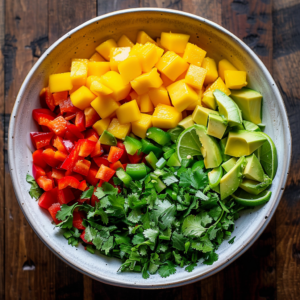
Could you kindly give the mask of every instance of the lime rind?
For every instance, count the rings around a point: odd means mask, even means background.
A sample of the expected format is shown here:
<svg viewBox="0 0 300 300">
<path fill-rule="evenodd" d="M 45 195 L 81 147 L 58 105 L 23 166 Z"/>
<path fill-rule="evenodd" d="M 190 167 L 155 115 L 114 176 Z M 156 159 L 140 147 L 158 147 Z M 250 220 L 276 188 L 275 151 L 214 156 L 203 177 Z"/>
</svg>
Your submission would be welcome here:
<svg viewBox="0 0 300 300">
<path fill-rule="evenodd" d="M 269 201 L 271 197 L 272 193 L 271 191 L 264 191 L 257 195 L 253 195 L 246 192 L 240 189 L 236 192 L 236 193 L 231 196 L 235 199 L 235 201 L 238 203 L 245 206 L 257 206 L 262 205 Z"/>
</svg>

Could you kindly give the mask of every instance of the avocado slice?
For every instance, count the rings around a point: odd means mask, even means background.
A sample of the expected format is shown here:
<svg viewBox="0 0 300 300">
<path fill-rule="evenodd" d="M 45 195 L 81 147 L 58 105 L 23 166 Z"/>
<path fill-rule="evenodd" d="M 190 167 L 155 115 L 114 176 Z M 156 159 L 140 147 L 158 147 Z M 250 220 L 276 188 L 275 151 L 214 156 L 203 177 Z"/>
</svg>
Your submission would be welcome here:
<svg viewBox="0 0 300 300">
<path fill-rule="evenodd" d="M 235 102 L 228 96 L 220 90 L 216 89 L 213 93 L 218 105 L 219 113 L 224 116 L 226 120 L 227 120 L 230 127 L 232 127 L 238 125 L 242 123 L 242 117 L 241 112 L 239 108 Z"/>
<path fill-rule="evenodd" d="M 192 115 L 189 116 L 185 118 L 177 124 L 180 126 L 181 126 L 186 129 L 194 125 L 196 123 L 194 123 Z"/>
<path fill-rule="evenodd" d="M 264 180 L 264 172 L 262 167 L 258 159 L 255 154 L 251 154 L 253 155 L 246 157 L 246 163 L 247 163 L 243 173 L 244 177 L 248 179 L 253 180 L 260 182 L 263 182 Z"/>
<path fill-rule="evenodd" d="M 245 129 L 249 131 L 255 131 L 260 132 L 261 130 L 259 126 L 249 121 L 243 120 L 243 124 Z"/>
<path fill-rule="evenodd" d="M 262 99 L 262 95 L 258 92 L 254 90 L 247 88 L 243 88 L 239 90 L 232 90 L 231 93 L 231 97 L 235 102 L 238 106 L 242 112 L 242 114 L 243 118 L 254 123 L 254 124 L 258 124 L 261 123 L 261 115 Z"/>
<path fill-rule="evenodd" d="M 260 147 L 253 152 L 256 156 L 260 163 L 260 161 L 261 151 L 262 147 Z"/>
<path fill-rule="evenodd" d="M 221 140 L 219 143 L 222 155 L 222 158 L 224 162 L 230 159 L 230 156 L 226 155 L 225 154 L 225 149 L 227 142 L 228 138 L 227 137 L 222 139 Z"/>
<path fill-rule="evenodd" d="M 223 176 L 220 182 L 220 188 L 221 200 L 223 200 L 234 193 L 238 188 L 242 182 L 243 178 L 243 177 L 242 173 L 245 166 L 245 157 L 241 157 L 230 171 Z"/>
<path fill-rule="evenodd" d="M 117 145 L 117 141 L 115 137 L 111 133 L 106 130 L 104 130 L 99 140 L 101 145 L 102 144 L 111 146 L 115 146 Z"/>
<path fill-rule="evenodd" d="M 218 115 L 220 114 L 216 111 L 204 107 L 197 105 L 192 115 L 193 121 L 198 124 L 200 125 L 207 126 L 208 119 L 209 113 Z"/>
<path fill-rule="evenodd" d="M 202 145 L 201 149 L 200 149 L 204 159 L 204 163 L 206 168 L 215 168 L 219 166 L 222 162 L 222 155 L 221 150 L 217 141 L 214 137 L 209 136 L 207 133 L 206 127 L 201 125 L 194 125 L 196 130 L 196 132 Z"/>
<path fill-rule="evenodd" d="M 210 172 L 208 173 L 209 185 L 211 188 L 215 188 L 215 187 L 219 186 L 220 181 L 223 175 L 223 171 L 222 166 L 218 166 L 220 167 L 215 168 Z"/>
<path fill-rule="evenodd" d="M 209 114 L 209 118 L 207 132 L 210 136 L 213 136 L 219 139 L 222 139 L 227 127 L 227 121 L 220 116 L 218 115 L 213 114 Z"/>
<path fill-rule="evenodd" d="M 225 150 L 225 154 L 236 157 L 247 156 L 251 154 L 257 149 L 267 140 L 265 136 L 259 132 L 253 132 L 245 130 L 237 130 L 239 131 L 234 131 L 229 133 L 227 142 Z"/>
<path fill-rule="evenodd" d="M 237 161 L 237 158 L 233 157 L 231 158 L 227 161 L 222 164 L 222 166 L 226 173 L 228 173 L 235 165 Z"/>
<path fill-rule="evenodd" d="M 265 173 L 264 175 L 264 180 L 263 182 L 259 182 L 247 179 L 244 179 L 240 185 L 239 187 L 251 194 L 257 195 L 259 194 L 271 185 L 272 181 Z"/>
<path fill-rule="evenodd" d="M 129 136 L 126 136 L 124 141 L 124 145 L 126 149 L 126 152 L 131 155 L 134 155 L 138 150 L 142 148 L 142 144 L 141 141 L 136 139 Z"/>
</svg>

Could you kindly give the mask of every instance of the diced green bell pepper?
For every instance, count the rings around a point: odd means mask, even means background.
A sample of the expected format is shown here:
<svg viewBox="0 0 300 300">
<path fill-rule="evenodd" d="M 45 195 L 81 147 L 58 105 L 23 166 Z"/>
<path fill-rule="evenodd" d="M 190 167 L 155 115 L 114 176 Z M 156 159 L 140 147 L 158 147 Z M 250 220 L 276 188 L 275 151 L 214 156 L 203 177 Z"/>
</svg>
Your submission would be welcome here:
<svg viewBox="0 0 300 300">
<path fill-rule="evenodd" d="M 123 168 L 119 168 L 118 170 L 117 168 L 116 174 L 119 179 L 123 182 L 125 186 L 128 186 L 132 180 L 131 176 L 126 173 Z"/>
<path fill-rule="evenodd" d="M 147 171 L 146 167 L 144 163 L 139 163 L 141 164 L 127 164 L 126 169 L 126 173 L 134 180 L 139 180 L 143 178 L 147 175 Z"/>
<path fill-rule="evenodd" d="M 171 135 L 167 132 L 166 132 L 159 128 L 155 127 L 152 127 L 147 130 L 147 134 L 146 134 L 149 139 L 153 140 L 160 145 L 164 146 L 165 145 L 171 141 Z"/>
<path fill-rule="evenodd" d="M 153 169 L 149 168 L 146 164 L 145 168 L 146 167 L 147 174 L 149 174 L 152 170 Z"/>
<path fill-rule="evenodd" d="M 181 166 L 187 168 L 191 167 L 196 161 L 192 159 L 182 159 L 181 162 Z"/>
<path fill-rule="evenodd" d="M 172 154 L 170 158 L 169 158 L 167 162 L 167 166 L 171 167 L 180 166 L 181 166 L 177 153 L 176 152 Z"/>
<path fill-rule="evenodd" d="M 150 166 L 155 170 L 156 168 L 156 164 L 158 160 L 153 152 L 150 152 L 145 158 L 145 159 Z"/>
<path fill-rule="evenodd" d="M 166 165 L 167 161 L 162 157 L 161 157 L 156 164 L 156 167 L 159 169 L 161 169 Z"/>
<path fill-rule="evenodd" d="M 126 147 L 126 152 L 131 155 L 134 155 L 138 150 L 142 148 L 142 143 L 138 140 L 134 138 L 127 136 L 126 137 L 124 143 L 125 149 Z"/>
<path fill-rule="evenodd" d="M 170 148 L 170 150 L 166 151 L 163 155 L 163 156 L 165 159 L 169 159 L 171 156 L 175 151 L 175 150 Z"/>
<path fill-rule="evenodd" d="M 162 156 L 163 152 L 161 149 L 144 139 L 142 139 L 141 142 L 142 142 L 142 146 L 141 151 L 146 154 L 148 154 L 152 151 L 158 159 L 159 158 Z"/>
<path fill-rule="evenodd" d="M 159 193 L 165 189 L 166 187 L 166 185 L 157 177 L 158 178 L 154 179 L 155 182 L 153 183 L 155 188 L 157 192 L 158 193 Z"/>
</svg>

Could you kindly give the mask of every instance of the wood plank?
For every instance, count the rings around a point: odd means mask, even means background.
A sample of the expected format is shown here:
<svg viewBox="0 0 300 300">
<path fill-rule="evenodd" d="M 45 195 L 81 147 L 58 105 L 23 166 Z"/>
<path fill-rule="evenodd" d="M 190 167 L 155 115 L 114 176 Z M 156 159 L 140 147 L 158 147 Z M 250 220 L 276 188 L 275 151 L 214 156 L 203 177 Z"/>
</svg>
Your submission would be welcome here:
<svg viewBox="0 0 300 300">
<path fill-rule="evenodd" d="M 139 0 L 118 0 L 112 1 L 102 0 L 98 0 L 97 3 L 97 15 L 99 16 L 108 13 L 118 10 L 131 8 L 135 8 L 140 6 L 139 4 Z"/>
</svg>

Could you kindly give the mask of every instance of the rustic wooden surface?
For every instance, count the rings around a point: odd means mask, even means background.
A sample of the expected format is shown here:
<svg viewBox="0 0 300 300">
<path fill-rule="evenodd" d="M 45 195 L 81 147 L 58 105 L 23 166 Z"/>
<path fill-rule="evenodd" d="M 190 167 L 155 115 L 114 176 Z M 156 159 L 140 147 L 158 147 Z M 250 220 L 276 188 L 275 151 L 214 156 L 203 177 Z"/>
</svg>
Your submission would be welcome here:
<svg viewBox="0 0 300 300">
<path fill-rule="evenodd" d="M 289 300 L 300 299 L 300 212 L 299 191 L 298 184 L 300 177 L 300 89 L 299 77 L 300 55 L 300 0 L 133 0 L 0 0 L 0 148 L 0 191 L 0 299 L 86 299 L 131 299 L 135 298 L 150 299 L 268 299 Z M 7 134 L 10 115 L 20 86 L 27 73 L 47 47 L 72 28 L 93 17 L 116 10 L 133 7 L 163 7 L 186 11 L 208 18 L 230 30 L 251 47 L 259 56 L 273 75 L 283 97 L 289 117 L 293 138 L 293 159 L 286 190 L 275 215 L 268 227 L 259 239 L 247 252 L 225 269 L 212 277 L 184 287 L 155 291 L 144 291 L 114 287 L 94 281 L 69 267 L 53 255 L 34 234 L 20 210 L 13 191 L 7 164 Z"/>
</svg>

